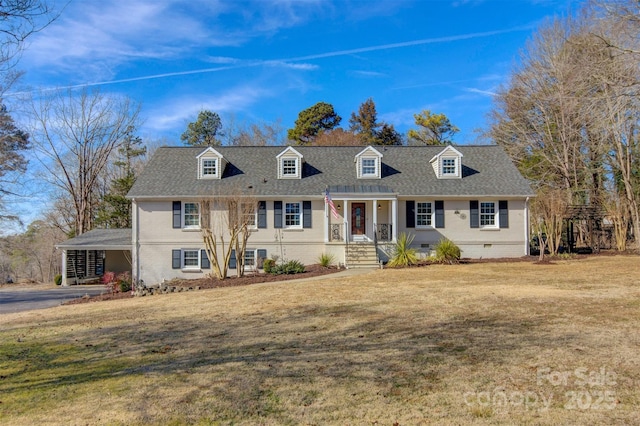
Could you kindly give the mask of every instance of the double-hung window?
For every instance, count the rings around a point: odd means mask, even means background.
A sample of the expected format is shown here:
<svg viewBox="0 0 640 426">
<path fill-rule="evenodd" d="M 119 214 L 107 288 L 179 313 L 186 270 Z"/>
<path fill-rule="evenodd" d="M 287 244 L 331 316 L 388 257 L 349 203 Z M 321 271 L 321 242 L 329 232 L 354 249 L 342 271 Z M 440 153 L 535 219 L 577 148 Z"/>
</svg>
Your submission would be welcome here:
<svg viewBox="0 0 640 426">
<path fill-rule="evenodd" d="M 377 158 L 361 158 L 361 176 L 366 177 L 373 176 L 377 176 Z"/>
<path fill-rule="evenodd" d="M 416 217 L 415 221 L 416 227 L 433 227 L 433 206 L 431 202 L 416 202 L 415 211 Z"/>
<path fill-rule="evenodd" d="M 243 223 L 247 225 L 247 227 L 252 229 L 257 227 L 257 207 L 255 203 L 241 203 L 240 206 Z"/>
<path fill-rule="evenodd" d="M 206 159 L 202 159 L 202 173 L 203 177 L 216 177 L 217 175 L 217 165 L 218 161 L 217 158 L 204 158 Z"/>
<path fill-rule="evenodd" d="M 442 161 L 442 175 L 451 176 L 455 176 L 458 174 L 457 171 L 457 159 L 455 158 L 443 158 Z"/>
<path fill-rule="evenodd" d="M 285 228 L 301 228 L 302 224 L 301 215 L 302 217 L 301 208 L 301 202 L 295 202 L 291 203 L 287 202 L 285 205 L 284 224 Z"/>
<path fill-rule="evenodd" d="M 194 249 L 184 249 L 182 252 L 182 269 L 200 269 L 200 250 Z"/>
<path fill-rule="evenodd" d="M 481 228 L 492 228 L 497 227 L 496 212 L 496 202 L 480 202 L 480 210 L 479 219 Z"/>
<path fill-rule="evenodd" d="M 183 228 L 200 228 L 200 212 L 199 205 L 200 204 L 196 203 L 184 202 L 183 221 Z"/>
<path fill-rule="evenodd" d="M 298 158 L 282 158 L 282 177 L 298 177 Z"/>
</svg>

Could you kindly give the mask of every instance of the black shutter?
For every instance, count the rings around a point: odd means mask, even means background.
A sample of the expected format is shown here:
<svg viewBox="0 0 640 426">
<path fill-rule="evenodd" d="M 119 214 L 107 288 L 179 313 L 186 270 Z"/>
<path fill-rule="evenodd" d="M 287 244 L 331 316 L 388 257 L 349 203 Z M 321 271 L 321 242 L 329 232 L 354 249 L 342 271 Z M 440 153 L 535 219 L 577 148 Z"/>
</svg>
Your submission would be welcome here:
<svg viewBox="0 0 640 426">
<path fill-rule="evenodd" d="M 258 270 L 259 269 L 263 268 L 263 263 L 264 261 L 267 257 L 267 250 L 265 249 L 258 249 L 257 252 L 257 257 L 256 262 Z"/>
<path fill-rule="evenodd" d="M 179 250 L 172 250 L 172 269 L 180 269 L 181 267 L 181 250 L 177 249 Z"/>
<path fill-rule="evenodd" d="M 445 226 L 444 207 L 444 201 L 440 200 L 436 200 L 435 203 L 435 227 L 438 228 L 444 228 Z"/>
<path fill-rule="evenodd" d="M 406 202 L 406 227 L 409 228 L 415 228 L 415 201 L 409 200 L 407 201 Z"/>
<path fill-rule="evenodd" d="M 502 228 L 509 228 L 509 222 L 508 205 L 508 201 L 504 200 L 500 200 L 502 201 L 499 201 L 499 227 Z"/>
<path fill-rule="evenodd" d="M 470 227 L 473 228 L 479 228 L 479 202 L 476 200 L 471 200 L 470 203 Z"/>
<path fill-rule="evenodd" d="M 229 268 L 232 269 L 236 269 L 236 258 L 235 251 L 236 250 L 232 249 L 229 264 Z"/>
<path fill-rule="evenodd" d="M 303 228 L 311 228 L 312 226 L 312 218 L 311 201 L 303 201 Z"/>
<path fill-rule="evenodd" d="M 173 201 L 173 229 L 177 229 L 181 228 L 181 202 L 179 201 Z"/>
<path fill-rule="evenodd" d="M 283 228 L 282 201 L 274 201 L 274 228 Z"/>
<path fill-rule="evenodd" d="M 266 228 L 267 226 L 267 218 L 266 205 L 266 201 L 259 201 L 258 204 L 258 218 L 257 227 L 260 228 Z"/>
<path fill-rule="evenodd" d="M 207 251 L 204 249 L 202 249 L 201 252 L 201 269 L 210 269 L 210 263 L 209 259 L 207 255 Z"/>
</svg>

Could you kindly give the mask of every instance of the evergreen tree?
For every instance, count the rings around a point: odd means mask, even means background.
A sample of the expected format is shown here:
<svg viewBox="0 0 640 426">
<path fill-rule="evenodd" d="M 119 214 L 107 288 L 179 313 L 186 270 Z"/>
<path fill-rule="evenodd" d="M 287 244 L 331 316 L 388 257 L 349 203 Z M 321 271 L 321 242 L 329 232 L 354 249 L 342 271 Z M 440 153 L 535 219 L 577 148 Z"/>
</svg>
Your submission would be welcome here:
<svg viewBox="0 0 640 426">
<path fill-rule="evenodd" d="M 336 114 L 332 105 L 324 102 L 320 102 L 300 112 L 298 118 L 295 122 L 295 127 L 288 130 L 288 139 L 294 141 L 299 145 L 309 144 L 313 142 L 317 136 L 327 131 L 334 130 L 340 123 L 341 117 Z"/>
<path fill-rule="evenodd" d="M 123 141 L 122 145 L 118 150 L 118 154 L 119 158 L 114 162 L 114 166 L 119 170 L 118 176 L 111 181 L 111 185 L 109 193 L 104 196 L 96 218 L 96 223 L 99 227 L 110 228 L 132 228 L 131 213 L 131 201 L 125 197 L 135 182 L 136 178 L 136 171 L 134 165 L 134 160 L 145 155 L 147 150 L 145 146 L 142 146 L 142 139 L 137 136 L 132 136 L 132 128 Z"/>
<path fill-rule="evenodd" d="M 219 137 L 224 136 L 222 129 L 222 123 L 220 117 L 217 113 L 206 110 L 204 110 L 199 113 L 196 121 L 189 123 L 185 132 L 181 135 L 181 139 L 186 145 L 197 146 L 216 146 L 221 145 Z"/>
</svg>

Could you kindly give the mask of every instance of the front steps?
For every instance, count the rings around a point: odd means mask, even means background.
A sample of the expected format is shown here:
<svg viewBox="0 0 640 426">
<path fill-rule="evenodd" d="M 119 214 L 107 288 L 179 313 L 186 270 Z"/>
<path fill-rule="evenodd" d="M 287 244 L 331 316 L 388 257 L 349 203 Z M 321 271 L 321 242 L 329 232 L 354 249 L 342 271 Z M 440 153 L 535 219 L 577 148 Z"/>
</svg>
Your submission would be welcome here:
<svg viewBox="0 0 640 426">
<path fill-rule="evenodd" d="M 380 266 L 377 259 L 376 246 L 371 243 L 359 243 L 355 242 L 347 245 L 345 250 L 346 268 L 379 268 Z"/>
</svg>

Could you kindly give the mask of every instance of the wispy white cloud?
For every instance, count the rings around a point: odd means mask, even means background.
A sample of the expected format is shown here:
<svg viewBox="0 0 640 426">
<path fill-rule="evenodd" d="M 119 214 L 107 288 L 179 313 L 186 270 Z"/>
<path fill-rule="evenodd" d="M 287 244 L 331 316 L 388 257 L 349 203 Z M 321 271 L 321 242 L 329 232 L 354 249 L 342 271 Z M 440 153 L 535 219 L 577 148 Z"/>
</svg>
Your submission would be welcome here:
<svg viewBox="0 0 640 426">
<path fill-rule="evenodd" d="M 385 73 L 373 71 L 359 70 L 354 70 L 356 71 L 352 71 L 353 74 L 364 77 L 388 77 Z"/>
<path fill-rule="evenodd" d="M 471 93 L 475 93 L 492 97 L 496 96 L 496 94 L 494 91 L 490 90 L 484 90 L 476 88 L 464 88 L 464 90 Z"/>
<path fill-rule="evenodd" d="M 245 61 L 224 67 L 204 68 L 191 70 L 148 75 L 123 79 L 99 81 L 90 82 L 79 86 L 91 86 L 129 82 L 171 77 L 198 74 L 217 72 L 241 68 L 278 64 L 290 64 L 294 62 L 315 60 L 371 52 L 403 48 L 428 44 L 452 42 L 477 38 L 489 37 L 514 32 L 531 30 L 531 26 L 521 26 L 508 29 L 464 34 L 394 43 L 328 52 L 294 57 L 266 60 Z M 313 69 L 311 65 L 303 65 L 300 69 Z"/>
<path fill-rule="evenodd" d="M 232 87 L 222 93 L 204 96 L 186 96 L 176 99 L 166 100 L 171 104 L 163 104 L 155 105 L 148 113 L 148 117 L 143 127 L 145 131 L 153 133 L 185 128 L 186 124 L 194 119 L 201 110 L 208 110 L 215 111 L 220 114 L 231 113 L 246 110 L 263 98 L 271 96 L 271 92 L 261 87 L 247 85 L 239 87 Z"/>
</svg>

